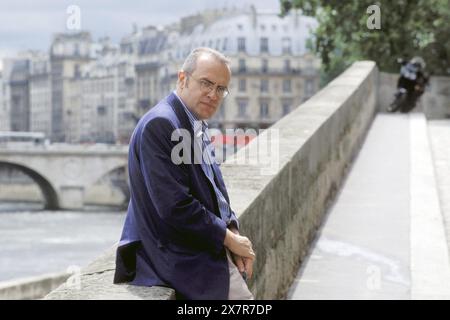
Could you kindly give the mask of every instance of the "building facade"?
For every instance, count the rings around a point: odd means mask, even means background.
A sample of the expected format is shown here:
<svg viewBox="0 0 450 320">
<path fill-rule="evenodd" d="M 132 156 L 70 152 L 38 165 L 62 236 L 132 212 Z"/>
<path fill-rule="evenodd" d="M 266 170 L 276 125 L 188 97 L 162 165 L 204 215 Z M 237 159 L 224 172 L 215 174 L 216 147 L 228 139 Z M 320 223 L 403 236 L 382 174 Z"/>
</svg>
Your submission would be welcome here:
<svg viewBox="0 0 450 320">
<path fill-rule="evenodd" d="M 92 39 L 88 32 L 78 32 L 74 33 L 56 34 L 53 39 L 50 50 L 51 78 L 51 88 L 52 94 L 51 98 L 52 108 L 52 131 L 51 140 L 58 142 L 75 142 L 80 135 L 78 132 L 73 132 L 79 127 L 80 115 L 80 88 L 78 80 L 80 79 L 82 66 L 90 62 L 93 58 L 91 50 Z"/>
<path fill-rule="evenodd" d="M 52 110 L 51 95 L 50 60 L 48 55 L 44 54 L 37 54 L 30 59 L 30 73 L 29 82 L 30 104 L 30 131 L 37 132 L 41 132 L 45 133 L 47 137 L 50 137 L 52 132 Z"/>
<path fill-rule="evenodd" d="M 9 112 L 9 128 L 13 131 L 30 131 L 30 121 L 29 86 L 29 59 L 24 56 L 10 59 L 4 59 L 3 64 L 4 70 L 4 81 L 5 91 L 3 97 L 6 108 Z"/>
<path fill-rule="evenodd" d="M 211 47 L 225 54 L 231 59 L 232 79 L 229 87 L 230 93 L 217 113 L 209 122 L 212 127 L 253 129 L 266 128 L 291 111 L 314 94 L 319 88 L 319 60 L 307 50 L 306 44 L 317 24 L 313 18 L 301 16 L 294 12 L 281 19 L 276 12 L 257 12 L 253 6 L 243 9 L 207 10 L 201 13 L 182 18 L 179 22 L 163 27 L 148 26 L 139 30 L 137 26 L 116 45 L 106 38 L 94 42 L 88 32 L 56 34 L 52 41 L 49 54 L 34 54 L 25 58 L 18 58 L 5 61 L 2 75 L 3 83 L 3 102 L 0 106 L 8 115 L 8 121 L 2 120 L 0 126 L 12 130 L 45 132 L 54 142 L 89 143 L 128 143 L 133 130 L 139 118 L 159 101 L 176 88 L 177 75 L 185 58 L 195 47 Z"/>
<path fill-rule="evenodd" d="M 0 118 L 0 131 L 10 131 L 9 122 L 10 115 L 9 114 L 9 110 L 7 109 L 4 96 L 6 95 L 5 91 L 5 87 L 3 79 L 3 74 L 0 70 L 0 114 L 2 115 Z"/>
<path fill-rule="evenodd" d="M 136 104 L 135 75 L 133 57 L 127 54 L 121 54 L 120 50 L 117 46 L 105 45 L 100 56 L 95 60 L 86 65 L 82 69 L 82 77 L 80 82 L 81 90 L 81 129 L 80 142 L 87 142 L 118 143 L 128 143 L 132 132 L 136 124 L 138 117 L 136 113 Z"/>
<path fill-rule="evenodd" d="M 137 112 L 140 116 L 176 87 L 177 73 L 187 55 L 196 47 L 211 47 L 225 54 L 231 60 L 232 78 L 230 86 L 230 93 L 217 113 L 210 121 L 210 126 L 222 128 L 266 128 L 291 111 L 318 91 L 320 62 L 306 47 L 307 42 L 317 24 L 316 20 L 293 13 L 281 19 L 277 13 L 257 12 L 254 7 L 243 9 L 211 10 L 184 18 L 177 23 L 160 30 L 153 27 L 148 27 L 125 38 L 121 47 L 134 48 L 136 56 Z"/>
<path fill-rule="evenodd" d="M 317 23 L 313 18 L 301 16 L 293 12 L 284 18 L 280 18 L 277 13 L 264 12 L 258 13 L 253 6 L 246 11 L 235 11 L 231 10 L 218 13 L 206 13 L 206 17 L 197 17 L 198 21 L 191 30 L 183 28 L 189 32 L 182 32 L 176 41 L 177 45 L 172 47 L 171 56 L 175 56 L 179 63 L 196 47 L 206 46 L 220 51 L 230 58 L 231 62 L 232 76 L 229 95 L 224 102 L 221 108 L 211 121 L 211 125 L 223 128 L 266 128 L 291 111 L 318 91 L 319 85 L 319 60 L 309 53 L 306 44 Z"/>
</svg>

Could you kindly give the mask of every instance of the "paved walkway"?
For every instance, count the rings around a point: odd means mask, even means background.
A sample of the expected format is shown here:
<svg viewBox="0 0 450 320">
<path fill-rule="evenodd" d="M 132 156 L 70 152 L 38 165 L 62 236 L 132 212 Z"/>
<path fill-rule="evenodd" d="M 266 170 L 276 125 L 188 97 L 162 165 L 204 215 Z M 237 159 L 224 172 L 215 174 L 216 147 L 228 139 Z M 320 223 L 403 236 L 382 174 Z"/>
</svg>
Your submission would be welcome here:
<svg viewBox="0 0 450 320">
<path fill-rule="evenodd" d="M 450 120 L 434 120 L 428 122 L 428 130 L 431 146 L 438 190 L 441 208 L 444 219 L 448 246 L 450 249 Z"/>
<path fill-rule="evenodd" d="M 425 118 L 419 113 L 406 114 L 378 114 L 334 205 L 330 210 L 309 253 L 288 293 L 288 299 L 389 299 L 450 298 L 450 271 L 448 251 L 437 193 Z"/>
</svg>

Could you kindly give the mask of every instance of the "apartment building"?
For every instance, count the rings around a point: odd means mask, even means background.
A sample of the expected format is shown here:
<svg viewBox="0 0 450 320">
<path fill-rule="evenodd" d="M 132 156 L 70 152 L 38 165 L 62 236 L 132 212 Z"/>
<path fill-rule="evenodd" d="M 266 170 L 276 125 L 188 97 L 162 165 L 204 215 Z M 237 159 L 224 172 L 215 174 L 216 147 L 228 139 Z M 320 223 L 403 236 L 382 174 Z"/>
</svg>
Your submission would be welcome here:
<svg viewBox="0 0 450 320">
<path fill-rule="evenodd" d="M 29 91 L 30 99 L 30 131 L 37 132 L 44 132 L 48 138 L 50 137 L 52 132 L 52 108 L 51 97 L 52 93 L 51 88 L 51 79 L 50 60 L 48 54 L 37 53 L 32 57 L 30 59 Z"/>
<path fill-rule="evenodd" d="M 216 10 L 207 10 L 202 13 L 183 18 L 177 23 L 160 30 L 150 26 L 134 36 L 134 46 L 128 45 L 137 49 L 137 61 L 136 68 L 138 112 L 141 115 L 158 101 L 175 88 L 178 72 L 186 56 L 196 47 L 210 47 L 220 51 L 231 59 L 232 79 L 230 86 L 230 93 L 217 113 L 210 121 L 210 126 L 224 128 L 266 128 L 291 111 L 318 91 L 320 62 L 305 46 L 317 22 L 312 18 L 293 13 L 281 19 L 276 12 L 257 12 L 253 6 L 245 10 L 238 9 Z"/>
<path fill-rule="evenodd" d="M 80 117 L 80 88 L 78 80 L 80 79 L 82 66 L 90 62 L 94 57 L 91 50 L 92 41 L 90 33 L 86 32 L 78 32 L 74 33 L 61 33 L 54 36 L 50 49 L 51 88 L 52 94 L 51 98 L 52 108 L 52 133 L 51 137 L 52 141 L 63 142 L 75 142 L 81 133 L 74 131 L 79 127 Z"/>
</svg>

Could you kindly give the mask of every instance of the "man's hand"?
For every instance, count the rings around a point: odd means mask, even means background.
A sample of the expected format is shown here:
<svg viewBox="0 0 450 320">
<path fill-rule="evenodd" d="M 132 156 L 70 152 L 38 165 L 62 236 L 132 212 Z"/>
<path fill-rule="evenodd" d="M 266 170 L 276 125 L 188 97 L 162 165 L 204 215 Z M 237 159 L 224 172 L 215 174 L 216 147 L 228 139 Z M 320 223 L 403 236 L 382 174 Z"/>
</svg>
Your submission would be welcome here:
<svg viewBox="0 0 450 320">
<path fill-rule="evenodd" d="M 252 273 L 252 269 L 253 261 L 255 258 L 255 254 L 252 248 L 252 245 L 250 241 L 247 237 L 241 236 L 238 233 L 236 229 L 231 230 L 227 228 L 224 244 L 234 255 L 239 257 L 242 260 L 239 262 L 235 260 L 237 266 L 240 271 L 244 269 L 250 277 Z"/>
<path fill-rule="evenodd" d="M 245 258 L 232 253 L 232 256 L 235 263 L 238 269 L 241 274 L 245 271 L 249 280 L 252 276 L 253 272 L 253 267 L 254 259 L 249 258 Z"/>
<path fill-rule="evenodd" d="M 225 240 L 224 241 L 224 245 L 232 252 L 240 256 L 254 259 L 255 257 L 250 240 L 246 237 L 233 233 L 230 229 L 227 229 L 226 232 Z"/>
<path fill-rule="evenodd" d="M 249 280 L 252 276 L 253 270 L 253 265 L 254 259 L 249 258 L 245 258 L 234 253 L 232 253 L 232 257 L 234 262 L 238 269 L 241 274 L 245 271 Z M 229 229 L 235 234 L 239 235 L 239 231 L 236 228 L 232 227 Z"/>
</svg>

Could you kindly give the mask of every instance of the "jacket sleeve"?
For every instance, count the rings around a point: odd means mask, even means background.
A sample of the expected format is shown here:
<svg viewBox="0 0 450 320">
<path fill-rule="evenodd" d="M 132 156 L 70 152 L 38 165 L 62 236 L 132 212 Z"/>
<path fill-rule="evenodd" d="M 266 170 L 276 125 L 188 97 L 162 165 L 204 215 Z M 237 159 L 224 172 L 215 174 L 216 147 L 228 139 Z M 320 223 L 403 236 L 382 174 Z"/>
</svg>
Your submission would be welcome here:
<svg viewBox="0 0 450 320">
<path fill-rule="evenodd" d="M 232 209 L 231 214 L 229 225 L 228 227 L 235 227 L 239 232 L 239 222 L 234 211 Z"/>
<path fill-rule="evenodd" d="M 195 238 L 196 242 L 207 244 L 212 253 L 218 253 L 222 250 L 227 227 L 225 222 L 207 209 L 190 193 L 189 188 L 190 179 L 185 164 L 175 164 L 170 157 L 174 146 L 182 142 L 170 140 L 172 133 L 175 129 L 169 120 L 164 118 L 154 118 L 142 129 L 139 151 L 140 165 L 147 189 L 159 216 L 166 223 L 187 236 Z"/>
</svg>

